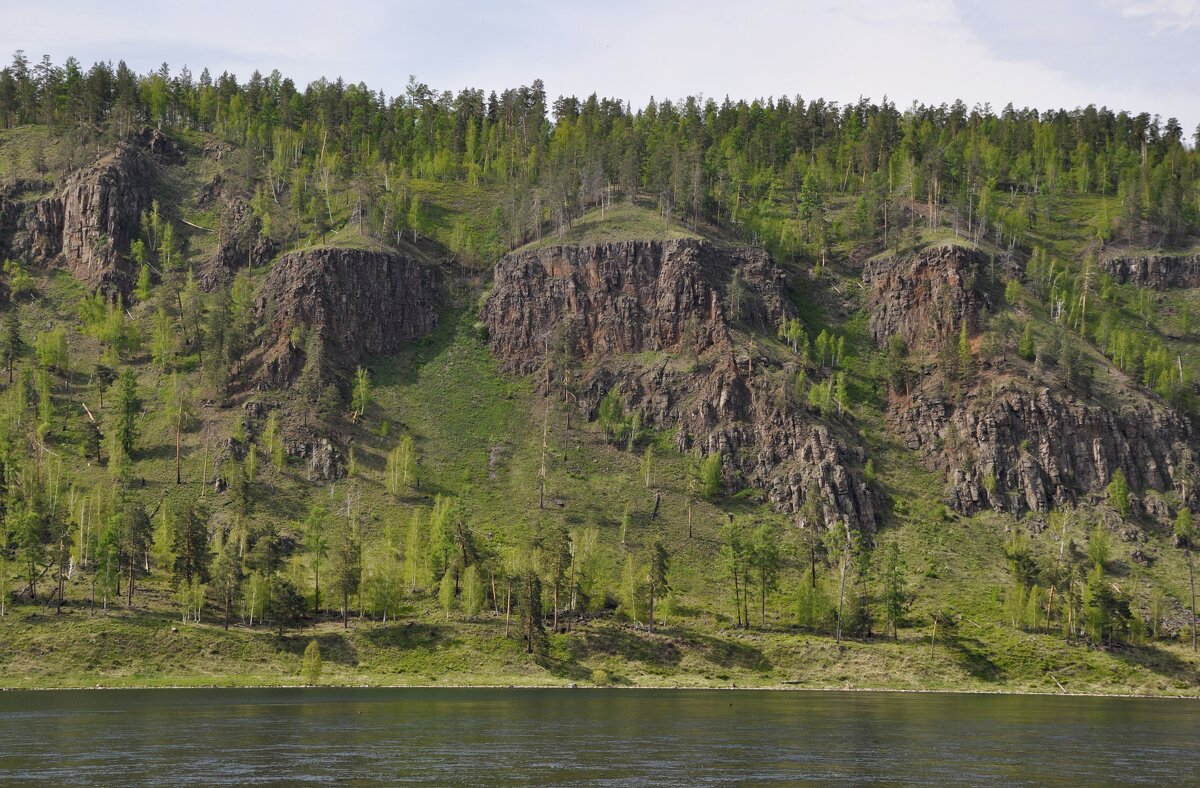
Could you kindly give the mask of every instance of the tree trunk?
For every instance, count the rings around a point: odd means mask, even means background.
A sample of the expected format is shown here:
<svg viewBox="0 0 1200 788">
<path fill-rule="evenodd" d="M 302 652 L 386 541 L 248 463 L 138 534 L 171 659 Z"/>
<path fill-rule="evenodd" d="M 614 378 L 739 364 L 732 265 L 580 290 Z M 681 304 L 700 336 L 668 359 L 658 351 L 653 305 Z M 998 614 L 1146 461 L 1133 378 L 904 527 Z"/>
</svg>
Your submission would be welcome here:
<svg viewBox="0 0 1200 788">
<path fill-rule="evenodd" d="M 741 617 L 742 606 L 740 589 L 738 575 L 736 567 L 733 568 L 733 577 L 735 588 L 735 628 L 741 628 L 742 624 Z"/>
<path fill-rule="evenodd" d="M 836 633 L 836 642 L 840 643 L 842 635 L 842 629 L 844 598 L 845 580 L 847 565 L 847 560 L 843 558 L 840 569 L 839 592 Z"/>
<path fill-rule="evenodd" d="M 765 580 L 760 574 L 760 602 L 761 606 L 760 611 L 761 628 L 765 629 L 765 601 L 766 593 Z"/>
<path fill-rule="evenodd" d="M 1189 535 L 1189 540 L 1187 552 L 1189 575 L 1189 579 L 1191 594 L 1191 613 L 1192 635 L 1192 648 L 1195 653 L 1197 649 L 1196 614 L 1196 596 L 1194 574 L 1194 566 Z"/>
<path fill-rule="evenodd" d="M 510 637 L 511 605 L 512 588 L 511 590 L 511 584 L 507 587 L 506 600 L 505 623 L 505 638 Z"/>
<path fill-rule="evenodd" d="M 651 583 L 649 597 L 649 631 L 652 635 L 655 630 L 655 615 L 654 611 L 655 605 L 655 590 L 653 585 Z"/>
</svg>

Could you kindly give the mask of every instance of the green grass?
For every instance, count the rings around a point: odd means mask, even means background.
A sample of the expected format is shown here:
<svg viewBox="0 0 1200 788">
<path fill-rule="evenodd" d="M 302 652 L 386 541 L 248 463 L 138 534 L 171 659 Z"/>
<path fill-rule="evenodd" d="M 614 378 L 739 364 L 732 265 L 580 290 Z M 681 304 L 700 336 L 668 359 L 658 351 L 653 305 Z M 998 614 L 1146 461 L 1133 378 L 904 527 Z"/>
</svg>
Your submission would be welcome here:
<svg viewBox="0 0 1200 788">
<path fill-rule="evenodd" d="M 565 245 L 592 245 L 634 240 L 659 240 L 694 239 L 702 237 L 675 221 L 664 218 L 656 211 L 643 206 L 621 202 L 604 211 L 596 209 L 575 220 L 563 234 L 548 232 L 541 239 L 526 245 L 523 249 L 537 249 Z"/>
<path fill-rule="evenodd" d="M 435 333 L 392 356 L 369 360 L 375 400 L 362 421 L 335 420 L 334 431 L 354 448 L 357 477 L 331 485 L 312 482 L 300 460 L 275 469 L 263 453 L 254 516 L 294 538 L 310 504 L 356 496 L 368 563 L 380 555 L 382 537 L 441 494 L 460 498 L 476 544 L 511 566 L 529 562 L 529 538 L 556 526 L 598 534 L 591 572 L 597 577 L 588 623 L 552 637 L 549 657 L 531 658 L 493 610 L 471 619 L 442 613 L 428 588 L 408 596 L 399 619 L 384 622 L 353 616 L 349 630 L 325 616 L 281 638 L 270 628 L 221 627 L 210 604 L 200 625 L 179 622 L 166 573 L 155 566 L 131 611 L 117 601 L 107 613 L 91 609 L 89 575 L 76 572 L 64 613 L 21 601 L 0 622 L 0 687 L 297 684 L 301 654 L 310 637 L 322 643 L 326 682 L 350 684 L 586 684 L 600 670 L 617 686 L 782 686 L 1056 692 L 1055 678 L 1071 692 L 1200 693 L 1196 657 L 1175 639 L 1107 651 L 1012 627 L 1002 603 L 1009 584 L 1002 548 L 1009 531 L 1026 530 L 1039 561 L 1054 561 L 1062 532 L 993 512 L 962 518 L 944 508 L 945 474 L 926 467 L 890 434 L 871 364 L 879 355 L 868 337 L 858 271 L 835 262 L 817 279 L 796 279 L 795 304 L 814 335 L 824 326 L 844 336 L 853 355 L 847 370 L 855 405 L 833 429 L 867 447 L 887 502 L 877 540 L 901 545 L 913 602 L 898 640 L 836 641 L 795 628 L 796 590 L 806 577 L 807 559 L 792 518 L 773 511 L 752 494 L 694 504 L 692 537 L 687 536 L 689 459 L 675 452 L 673 431 L 654 431 L 655 468 L 648 488 L 640 464 L 645 444 L 632 451 L 607 443 L 597 427 L 574 413 L 569 430 L 563 402 L 538 396 L 531 381 L 501 373 L 477 327 L 480 281 L 456 282 Z M 149 508 L 204 496 L 218 525 L 233 518 L 232 501 L 201 485 L 249 400 L 288 412 L 297 406 L 292 392 L 236 389 L 227 397 L 212 396 L 194 372 L 190 380 L 208 404 L 183 438 L 184 484 L 175 484 L 173 437 L 155 397 L 163 379 L 144 349 L 125 359 L 137 372 L 147 411 L 142 418 L 136 493 Z M 71 372 L 55 380 L 55 405 L 68 433 L 51 432 L 46 441 L 80 488 L 109 489 L 108 471 L 79 457 L 68 435 L 86 419 L 80 400 L 107 421 L 86 380 L 101 348 L 74 328 L 85 289 L 64 272 L 38 273 L 39 296 L 18 308 L 28 337 L 56 324 L 70 327 Z M 412 178 L 403 185 L 425 205 L 425 238 L 404 250 L 483 268 L 504 249 L 495 213 L 496 189 Z M 733 629 L 732 587 L 719 550 L 720 529 L 732 514 L 751 523 L 772 520 L 784 536 L 781 590 L 768 596 L 765 622 L 754 612 L 752 630 Z M 1112 575 L 1145 611 L 1152 585 L 1178 600 L 1185 596 L 1183 558 L 1161 524 L 1136 523 L 1153 566 L 1136 568 L 1129 554 L 1136 544 L 1114 541 Z M 530 247 L 699 236 L 645 206 L 622 204 L 583 216 L 561 237 L 550 234 Z M 627 560 L 642 562 L 653 539 L 663 540 L 671 555 L 671 595 L 658 609 L 666 618 L 655 635 L 625 620 L 619 608 L 621 574 Z M 216 227 L 219 211 L 195 203 L 196 188 L 217 176 L 232 178 L 234 164 L 201 155 L 207 136 L 184 135 L 186 161 L 161 191 L 165 209 L 204 227 Z M 421 488 L 390 495 L 382 483 L 387 454 L 405 432 L 414 437 L 423 470 Z M 21 129 L 0 135 L 0 167 L 27 173 L 36 145 L 48 145 L 51 175 L 65 150 L 39 129 Z M 1087 243 L 1087 229 L 1070 226 L 1097 209 L 1094 201 L 1066 199 L 1061 218 L 1038 229 L 1065 255 Z M 348 198 L 335 193 L 330 246 L 377 248 L 350 220 Z M 1091 524 L 1108 515 L 1103 506 L 1086 504 L 1068 519 L 1067 538 L 1084 546 Z M 1114 403 L 1147 396 L 1114 372 L 1096 385 Z M 930 614 L 950 610 L 962 616 L 957 633 L 931 645 Z M 1168 333 L 1194 293 L 1165 295 L 1159 329 Z M 789 351 L 771 336 L 756 336 L 759 353 L 777 367 L 794 361 Z M 188 262 L 197 265 L 216 247 L 211 233 L 189 231 Z M 1053 338 L 1046 311 L 1029 299 L 1019 317 L 1033 319 L 1040 343 Z M 689 364 L 691 359 L 644 353 L 615 361 L 627 365 Z M 312 566 L 296 557 L 285 571 L 308 594 Z M 149 347 L 153 302 L 129 310 Z M 546 507 L 537 506 L 543 425 L 546 429 Z M 964 243 L 945 228 L 916 235 L 918 241 Z M 622 545 L 619 522 L 628 509 L 632 524 Z M 821 583 L 833 583 L 834 569 L 823 569 Z M 1184 363 L 1200 364 L 1189 344 Z"/>
</svg>

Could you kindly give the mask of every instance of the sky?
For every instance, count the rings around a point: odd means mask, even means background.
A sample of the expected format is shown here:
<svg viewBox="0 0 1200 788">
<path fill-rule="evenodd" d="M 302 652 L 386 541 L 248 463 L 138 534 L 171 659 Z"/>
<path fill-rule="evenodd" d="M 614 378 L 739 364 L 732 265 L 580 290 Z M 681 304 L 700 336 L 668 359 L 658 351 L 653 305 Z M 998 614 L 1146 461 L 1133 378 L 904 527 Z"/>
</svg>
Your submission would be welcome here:
<svg viewBox="0 0 1200 788">
<path fill-rule="evenodd" d="M 598 94 L 642 104 L 651 97 L 676 99 L 688 95 L 739 99 L 786 95 L 845 102 L 886 97 L 898 104 L 953 102 L 1046 109 L 1094 104 L 1179 118 L 1190 138 L 1200 120 L 1200 0 L 688 0 L 493 0 L 484 3 L 467 0 L 357 0 L 342 10 L 333 2 L 225 0 L 188 3 L 137 0 L 109 3 L 51 0 L 24 4 L 5 0 L 0 11 L 0 54 L 23 48 L 32 61 L 47 53 L 58 63 L 73 54 L 86 67 L 98 60 L 125 61 L 140 73 L 168 66 L 233 73 L 243 81 L 256 69 L 265 74 L 276 68 L 302 86 L 319 77 L 341 77 L 393 95 L 401 93 L 411 74 L 438 91 L 474 87 L 497 91 L 543 79 L 549 96 Z"/>
</svg>

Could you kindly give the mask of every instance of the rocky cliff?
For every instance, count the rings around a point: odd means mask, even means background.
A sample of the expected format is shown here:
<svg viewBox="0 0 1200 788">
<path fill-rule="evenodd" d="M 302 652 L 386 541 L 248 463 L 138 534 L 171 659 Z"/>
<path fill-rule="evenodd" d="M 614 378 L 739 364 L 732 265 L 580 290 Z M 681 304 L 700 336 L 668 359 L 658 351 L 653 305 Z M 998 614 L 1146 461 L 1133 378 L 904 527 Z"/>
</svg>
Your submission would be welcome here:
<svg viewBox="0 0 1200 788">
<path fill-rule="evenodd" d="M 304 365 L 303 348 L 292 345 L 293 331 L 298 325 L 320 334 L 329 364 L 344 368 L 372 355 L 392 352 L 433 330 L 437 321 L 437 276 L 435 270 L 410 258 L 391 253 L 349 249 L 319 248 L 285 255 L 275 264 L 260 292 L 257 303 L 258 319 L 269 322 L 261 376 L 271 385 L 283 385 L 295 378 Z"/>
<path fill-rule="evenodd" d="M 607 392 L 617 390 L 628 407 L 659 428 L 676 428 L 678 449 L 722 453 L 729 482 L 736 476 L 761 489 L 781 511 L 797 512 L 811 494 L 817 498 L 827 525 L 843 519 L 860 530 L 874 530 L 879 500 L 860 472 L 865 458 L 851 430 L 837 424 L 827 425 L 789 398 L 789 384 L 796 372 L 756 357 L 750 346 L 739 342 L 739 326 L 772 330 L 795 313 L 787 296 L 783 272 L 760 250 L 722 248 L 702 241 L 682 240 L 663 242 L 631 242 L 588 247 L 559 247 L 511 254 L 497 265 L 494 288 L 482 310 L 492 351 L 506 369 L 527 374 L 539 370 L 543 389 L 553 389 L 552 376 L 573 375 L 581 408 L 593 418 Z M 578 371 L 553 370 L 564 354 L 584 362 Z"/>
<path fill-rule="evenodd" d="M 62 206 L 62 253 L 65 266 L 79 279 L 92 287 L 127 292 L 132 285 L 133 273 L 127 257 L 130 243 L 138 233 L 141 213 L 150 207 L 154 171 L 152 161 L 134 144 L 122 144 L 111 154 L 69 177 L 60 199 Z"/>
<path fill-rule="evenodd" d="M 628 242 L 582 247 L 556 247 L 510 254 L 496 268 L 494 288 L 483 310 L 493 352 L 510 371 L 531 373 L 557 344 L 571 342 L 583 358 L 649 350 L 666 350 L 686 344 L 701 353 L 727 336 L 729 306 L 734 306 L 741 320 L 756 327 L 776 326 L 792 309 L 785 296 L 783 275 L 764 252 L 748 249 L 724 249 L 695 239 L 660 242 Z M 732 277 L 737 272 L 736 294 Z"/>
<path fill-rule="evenodd" d="M 1200 254 L 1182 255 L 1152 255 L 1116 256 L 1106 258 L 1103 262 L 1104 270 L 1112 276 L 1119 284 L 1129 284 L 1161 290 L 1172 288 L 1200 288 Z"/>
<path fill-rule="evenodd" d="M 930 368 L 925 379 L 904 396 L 893 394 L 888 405 L 888 426 L 909 448 L 921 453 L 929 466 L 946 472 L 948 502 L 965 513 L 988 507 L 1005 512 L 1041 511 L 1102 489 L 1117 469 L 1122 469 L 1134 489 L 1166 490 L 1171 486 L 1190 431 L 1187 421 L 1156 399 L 1129 387 L 1112 400 L 1080 399 L 1068 393 L 1050 373 L 1015 360 L 1024 377 L 1007 377 L 989 365 L 981 364 L 971 380 L 947 387 L 944 369 Z M 935 349 L 966 324 L 972 334 L 988 301 L 973 286 L 974 273 L 984 261 L 976 252 L 947 246 L 927 249 L 906 258 L 878 261 L 865 270 L 873 338 L 882 345 L 896 333 L 912 348 Z"/>
<path fill-rule="evenodd" d="M 141 213 L 150 207 L 159 161 L 175 163 L 183 160 L 177 146 L 168 138 L 150 129 L 133 135 L 97 161 L 67 176 L 53 196 L 20 201 L 20 194 L 44 193 L 48 183 L 16 183 L 8 195 L 0 196 L 0 254 L 43 265 L 61 264 L 88 286 L 126 294 L 130 290 L 135 272 L 127 258 L 130 244 L 139 231 Z"/>
<path fill-rule="evenodd" d="M 217 235 L 217 247 L 211 258 L 204 261 L 200 267 L 198 278 L 201 286 L 208 290 L 228 283 L 239 268 L 258 267 L 267 263 L 280 251 L 276 242 L 263 232 L 263 224 L 242 196 L 223 197 L 219 180 L 202 188 L 200 205 L 217 203 L 223 207 Z"/>
<path fill-rule="evenodd" d="M 974 333 L 980 308 L 986 301 L 975 286 L 976 273 L 984 261 L 982 255 L 968 248 L 949 244 L 925 249 L 912 255 L 879 259 L 869 262 L 864 269 L 863 278 L 869 290 L 870 334 L 882 347 L 890 335 L 899 335 L 910 348 L 936 348 L 957 334 L 965 321 L 969 332 Z"/>
<path fill-rule="evenodd" d="M 1010 382 L 993 392 L 977 388 L 956 404 L 940 396 L 919 394 L 902 401 L 894 401 L 889 411 L 889 424 L 911 449 L 923 452 L 935 467 L 941 466 L 947 474 L 949 502 L 967 513 L 986 507 L 1009 512 L 1042 511 L 1102 490 L 1116 470 L 1121 468 L 1133 489 L 1170 490 L 1190 434 L 1190 425 L 1176 413 L 1151 401 L 1114 410 L 1043 387 L 1033 388 Z"/>
</svg>

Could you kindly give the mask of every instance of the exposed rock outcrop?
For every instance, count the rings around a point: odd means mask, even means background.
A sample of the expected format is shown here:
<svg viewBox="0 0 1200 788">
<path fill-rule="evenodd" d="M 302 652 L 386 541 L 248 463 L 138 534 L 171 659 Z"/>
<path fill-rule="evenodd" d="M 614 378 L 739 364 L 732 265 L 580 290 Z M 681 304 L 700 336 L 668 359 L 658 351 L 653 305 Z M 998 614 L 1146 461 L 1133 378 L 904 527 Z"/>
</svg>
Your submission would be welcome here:
<svg viewBox="0 0 1200 788">
<path fill-rule="evenodd" d="M 62 223 L 62 249 L 65 265 L 76 277 L 92 287 L 123 292 L 130 290 L 133 279 L 127 257 L 130 243 L 138 232 L 141 213 L 150 207 L 154 165 L 139 148 L 131 144 L 121 144 L 116 151 L 69 177 L 61 197 Z"/>
<path fill-rule="evenodd" d="M 1170 490 L 1190 433 L 1190 424 L 1176 413 L 1149 400 L 1137 406 L 1114 411 L 1041 386 L 1032 391 L 1010 382 L 992 395 L 977 389 L 956 405 L 943 398 L 920 394 L 891 403 L 889 424 L 911 449 L 920 451 L 947 473 L 949 502 L 961 511 L 970 512 L 986 507 L 1008 512 L 1042 511 L 1103 489 L 1118 468 L 1123 471 L 1133 489 Z"/>
<path fill-rule="evenodd" d="M 269 385 L 282 385 L 294 379 L 304 365 L 304 348 L 292 345 L 292 330 L 299 326 L 318 332 L 325 347 L 327 363 L 343 369 L 369 356 L 392 352 L 432 331 L 437 321 L 437 275 L 433 268 L 398 254 L 350 249 L 318 248 L 286 255 L 275 264 L 259 295 L 257 306 L 259 320 L 270 320 L 261 376 Z"/>
<path fill-rule="evenodd" d="M 860 472 L 864 458 L 850 431 L 821 423 L 802 407 L 788 401 L 788 384 L 796 370 L 768 366 L 735 347 L 730 311 L 738 310 L 741 324 L 771 330 L 793 314 L 782 271 L 760 250 L 722 248 L 699 240 L 631 242 L 588 247 L 558 247 L 511 254 L 496 267 L 495 286 L 482 311 L 492 350 L 506 369 L 527 374 L 544 368 L 543 390 L 552 389 L 548 367 L 565 353 L 590 361 L 576 382 L 580 407 L 594 418 L 605 395 L 614 388 L 646 421 L 662 428 L 677 428 L 677 445 L 682 452 L 698 447 L 705 453 L 721 452 L 728 477 L 737 476 L 762 489 L 779 510 L 798 511 L 809 495 L 816 496 L 828 525 L 843 520 L 867 532 L 876 526 L 878 500 Z"/>
<path fill-rule="evenodd" d="M 226 202 L 220 225 L 218 245 L 213 257 L 204 265 L 200 275 L 200 284 L 207 289 L 227 283 L 238 268 L 252 267 L 266 264 L 279 250 L 277 244 L 262 232 L 262 223 L 242 197 L 233 197 Z"/>
<path fill-rule="evenodd" d="M 1120 284 L 1129 284 L 1161 290 L 1173 288 L 1200 288 L 1200 254 L 1182 255 L 1168 255 L 1152 254 L 1146 255 L 1108 257 L 1103 262 L 1104 270 L 1108 273 Z"/>
<path fill-rule="evenodd" d="M 965 321 L 969 332 L 975 333 L 979 310 L 986 302 L 975 286 L 975 274 L 984 260 L 981 254 L 965 247 L 949 244 L 924 249 L 914 254 L 897 258 L 885 258 L 869 262 L 864 269 L 863 278 L 869 289 L 870 332 L 874 340 L 882 346 L 892 334 L 899 335 L 910 348 L 936 349 L 958 333 Z"/>
<path fill-rule="evenodd" d="M 946 394 L 960 387 L 945 387 L 941 368 L 905 396 L 893 396 L 888 407 L 888 424 L 909 448 L 921 453 L 929 466 L 947 473 L 947 502 L 963 513 L 986 508 L 1010 512 L 1043 511 L 1102 489 L 1119 467 L 1135 489 L 1169 490 L 1190 430 L 1186 420 L 1156 400 L 1130 389 L 1127 405 L 1119 407 L 1097 400 L 1075 398 L 1030 366 L 1031 382 L 1001 379 L 995 369 L 985 364 L 957 398 Z M 984 259 L 978 252 L 955 246 L 929 248 L 904 258 L 877 261 L 866 268 L 872 337 L 883 346 L 891 335 L 900 335 L 911 348 L 933 351 L 952 339 L 964 323 L 974 334 L 983 308 L 990 306 L 972 282 Z"/>
<path fill-rule="evenodd" d="M 28 206 L 21 217 L 18 231 L 14 235 L 12 243 L 12 256 L 39 262 L 49 262 L 58 257 L 62 250 L 64 213 L 62 200 L 57 197 L 39 200 Z"/>
<path fill-rule="evenodd" d="M 727 314 L 733 272 L 737 272 L 740 285 L 735 299 L 741 320 L 758 327 L 776 327 L 783 316 L 793 314 L 785 293 L 783 275 L 762 250 L 724 249 L 695 239 L 658 242 L 628 242 L 582 247 L 554 247 L 511 254 L 496 267 L 495 285 L 483 311 L 493 352 L 509 371 L 528 373 L 537 368 L 548 353 L 566 341 L 584 358 L 678 347 L 686 341 L 701 353 L 727 336 Z"/>
</svg>

